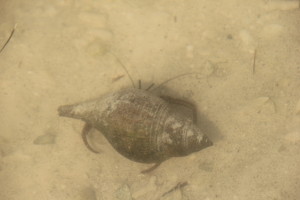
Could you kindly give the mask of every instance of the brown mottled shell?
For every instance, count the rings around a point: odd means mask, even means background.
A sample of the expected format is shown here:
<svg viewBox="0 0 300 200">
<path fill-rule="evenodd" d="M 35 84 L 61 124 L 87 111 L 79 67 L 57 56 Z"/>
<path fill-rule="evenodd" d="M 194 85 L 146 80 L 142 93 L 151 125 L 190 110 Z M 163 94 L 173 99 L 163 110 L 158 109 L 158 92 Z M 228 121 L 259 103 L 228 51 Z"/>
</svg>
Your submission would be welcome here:
<svg viewBox="0 0 300 200">
<path fill-rule="evenodd" d="M 172 107 L 168 102 L 146 91 L 138 89 L 127 89 L 114 93 L 110 94 L 102 98 L 92 100 L 72 105 L 67 105 L 59 107 L 59 115 L 62 116 L 80 119 L 102 132 L 113 147 L 121 154 L 131 160 L 144 163 L 159 163 L 171 157 L 184 156 L 212 145 L 212 143 L 193 122 L 192 118 L 188 117 Z"/>
</svg>

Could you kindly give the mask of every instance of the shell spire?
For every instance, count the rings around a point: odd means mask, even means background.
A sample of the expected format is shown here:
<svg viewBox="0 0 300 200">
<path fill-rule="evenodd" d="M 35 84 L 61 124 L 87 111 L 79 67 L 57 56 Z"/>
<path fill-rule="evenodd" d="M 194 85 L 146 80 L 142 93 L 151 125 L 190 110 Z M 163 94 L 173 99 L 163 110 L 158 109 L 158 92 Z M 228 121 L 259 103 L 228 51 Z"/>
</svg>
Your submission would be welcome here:
<svg viewBox="0 0 300 200">
<path fill-rule="evenodd" d="M 95 99 L 88 101 L 74 104 L 61 106 L 58 108 L 58 112 L 59 116 L 67 117 L 76 119 L 80 119 L 90 124 L 92 124 L 96 123 L 95 119 L 97 119 L 101 118 L 101 116 L 104 110 L 105 106 L 105 101 L 101 101 L 101 99 Z"/>
</svg>

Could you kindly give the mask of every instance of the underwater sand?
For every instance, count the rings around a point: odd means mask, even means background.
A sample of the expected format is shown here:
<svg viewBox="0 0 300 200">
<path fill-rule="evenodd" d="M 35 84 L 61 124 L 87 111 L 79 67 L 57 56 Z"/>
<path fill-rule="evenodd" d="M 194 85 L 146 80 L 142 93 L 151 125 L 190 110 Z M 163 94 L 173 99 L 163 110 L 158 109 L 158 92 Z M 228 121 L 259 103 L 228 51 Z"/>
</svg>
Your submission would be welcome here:
<svg viewBox="0 0 300 200">
<path fill-rule="evenodd" d="M 300 22 L 299 1 L 287 0 L 222 0 L 218 1 L 198 0 L 122 0 L 60 0 L 42 1 L 0 0 L 0 48 L 4 45 L 15 26 L 14 34 L 0 56 L 0 200 L 155 200 L 159 199 L 166 200 L 293 200 L 300 199 Z M 141 79 L 145 87 L 151 83 L 157 84 L 183 73 L 195 72 L 195 75 L 182 77 L 169 82 L 165 85 L 176 98 L 188 99 L 197 105 L 199 112 L 199 125 L 214 142 L 214 146 L 185 157 L 169 159 L 149 174 L 139 173 L 152 165 L 132 162 L 118 154 L 98 131 L 92 131 L 90 141 L 101 154 L 94 154 L 84 146 L 80 134 L 84 123 L 78 120 L 59 117 L 57 113 L 58 106 L 82 101 L 133 86 L 121 65 L 125 65 L 135 82 Z M 161 196 L 180 182 L 188 182 L 186 186 Z"/>
</svg>

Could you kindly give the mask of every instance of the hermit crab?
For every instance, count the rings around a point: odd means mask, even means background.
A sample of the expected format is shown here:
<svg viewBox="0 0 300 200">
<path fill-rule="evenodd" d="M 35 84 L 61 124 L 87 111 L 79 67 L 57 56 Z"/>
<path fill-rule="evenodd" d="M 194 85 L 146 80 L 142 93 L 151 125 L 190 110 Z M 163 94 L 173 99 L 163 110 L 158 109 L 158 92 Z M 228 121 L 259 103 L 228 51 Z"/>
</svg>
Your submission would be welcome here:
<svg viewBox="0 0 300 200">
<path fill-rule="evenodd" d="M 58 112 L 60 116 L 83 120 L 86 124 L 82 132 L 82 137 L 89 150 L 94 151 L 87 141 L 87 135 L 90 129 L 94 128 L 100 131 L 117 152 L 131 160 L 142 163 L 156 163 L 153 167 L 142 172 L 147 172 L 152 170 L 164 161 L 172 157 L 176 157 L 185 156 L 203 149 L 212 145 L 211 141 L 201 130 L 197 124 L 197 113 L 194 105 L 186 101 L 166 96 L 157 96 L 151 93 L 151 91 L 138 88 L 125 89 L 94 99 L 70 105 L 63 105 L 58 108 Z M 191 110 L 193 114 L 189 116 L 177 107 L 184 107 Z"/>
</svg>

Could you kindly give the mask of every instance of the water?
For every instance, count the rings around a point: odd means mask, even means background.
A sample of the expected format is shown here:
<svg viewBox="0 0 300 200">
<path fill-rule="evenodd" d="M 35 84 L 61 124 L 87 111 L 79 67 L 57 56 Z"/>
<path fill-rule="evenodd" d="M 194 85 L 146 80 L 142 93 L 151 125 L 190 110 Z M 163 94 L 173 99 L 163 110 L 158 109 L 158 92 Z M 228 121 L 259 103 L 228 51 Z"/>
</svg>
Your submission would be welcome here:
<svg viewBox="0 0 300 200">
<path fill-rule="evenodd" d="M 299 2 L 290 0 L 255 1 L 247 2 L 241 0 L 215 1 L 194 0 L 184 1 L 91 1 L 26 1 L 0 1 L 2 9 L 0 16 L 0 47 L 4 44 L 16 23 L 15 33 L 0 55 L 0 186 L 0 200 L 27 199 L 102 200 L 151 199 L 245 199 L 299 199 L 300 129 L 300 67 L 299 49 L 300 23 Z M 199 125 L 214 141 L 214 146 L 186 157 L 169 159 L 150 174 L 141 175 L 140 171 L 149 168 L 149 165 L 132 162 L 118 154 L 98 131 L 91 132 L 90 142 L 102 153 L 94 154 L 87 150 L 79 136 L 84 124 L 77 120 L 59 118 L 57 111 L 58 106 L 94 98 L 132 85 L 126 73 L 118 60 L 127 68 L 134 81 L 143 80 L 145 87 L 152 83 L 158 84 L 179 74 L 192 72 L 199 73 L 189 77 L 182 77 L 167 83 L 171 95 L 192 101 L 199 109 Z M 171 188 L 186 182 L 185 186 L 176 190 Z"/>
</svg>

